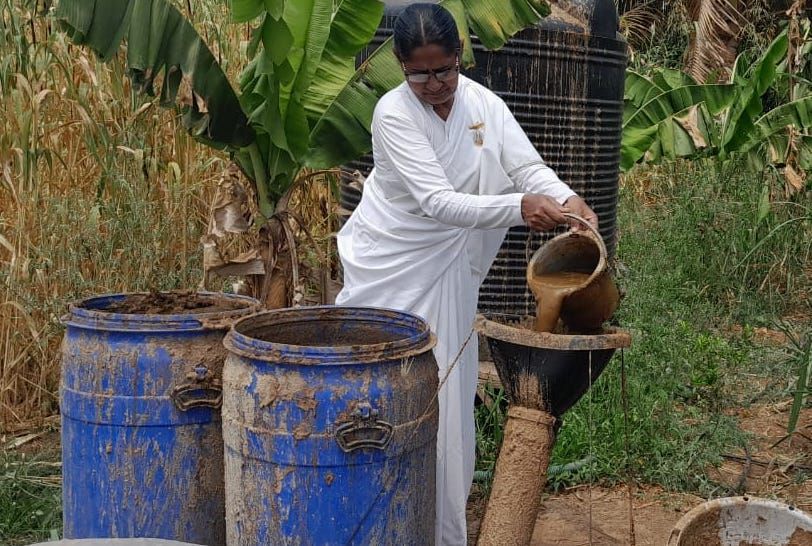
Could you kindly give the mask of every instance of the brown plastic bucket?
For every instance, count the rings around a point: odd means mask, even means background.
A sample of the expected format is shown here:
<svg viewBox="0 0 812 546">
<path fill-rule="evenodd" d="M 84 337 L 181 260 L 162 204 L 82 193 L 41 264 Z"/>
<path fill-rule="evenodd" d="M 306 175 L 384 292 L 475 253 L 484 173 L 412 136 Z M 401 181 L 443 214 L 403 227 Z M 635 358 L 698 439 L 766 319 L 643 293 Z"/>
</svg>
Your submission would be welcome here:
<svg viewBox="0 0 812 546">
<path fill-rule="evenodd" d="M 527 281 L 538 300 L 539 296 L 533 288 L 535 278 L 539 275 L 562 272 L 577 272 L 590 274 L 583 283 L 572 288 L 561 304 L 559 316 L 570 331 L 585 332 L 596 330 L 615 313 L 619 302 L 619 293 L 608 269 L 607 250 L 604 242 L 598 231 L 582 218 L 566 212 L 566 216 L 583 224 L 588 229 L 577 231 L 573 230 L 555 237 L 545 244 L 534 253 L 527 267 Z"/>
</svg>

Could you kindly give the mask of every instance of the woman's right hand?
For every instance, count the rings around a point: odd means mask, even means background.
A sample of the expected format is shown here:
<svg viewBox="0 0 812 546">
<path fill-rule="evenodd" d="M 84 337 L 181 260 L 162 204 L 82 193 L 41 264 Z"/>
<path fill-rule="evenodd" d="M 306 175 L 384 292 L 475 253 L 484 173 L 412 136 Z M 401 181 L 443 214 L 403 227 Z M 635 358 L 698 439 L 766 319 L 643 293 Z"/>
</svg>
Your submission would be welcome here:
<svg viewBox="0 0 812 546">
<path fill-rule="evenodd" d="M 545 231 L 554 229 L 557 226 L 568 222 L 567 218 L 563 215 L 565 208 L 553 199 L 547 196 L 538 194 L 525 194 L 522 199 L 521 206 L 522 216 L 527 226 L 536 231 Z"/>
</svg>

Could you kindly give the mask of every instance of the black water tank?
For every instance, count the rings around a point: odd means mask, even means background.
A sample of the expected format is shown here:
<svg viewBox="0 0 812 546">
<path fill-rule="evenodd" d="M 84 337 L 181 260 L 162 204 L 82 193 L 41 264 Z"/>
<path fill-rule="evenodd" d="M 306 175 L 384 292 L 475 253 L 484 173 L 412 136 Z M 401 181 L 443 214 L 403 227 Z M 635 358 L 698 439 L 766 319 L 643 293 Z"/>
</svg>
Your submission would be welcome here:
<svg viewBox="0 0 812 546">
<path fill-rule="evenodd" d="M 551 2 L 552 13 L 536 27 L 520 32 L 499 51 L 489 52 L 474 38 L 476 66 L 465 74 L 488 87 L 505 101 L 548 165 L 580 195 L 584 198 L 599 216 L 601 233 L 612 255 L 616 244 L 616 216 L 626 54 L 626 43 L 618 33 L 618 19 L 613 0 L 572 0 Z M 480 291 L 479 310 L 488 315 L 524 316 L 535 312 L 535 302 L 526 285 L 526 266 L 534 251 L 555 233 L 536 234 L 522 227 L 511 229 Z M 394 18 L 406 2 L 400 1 L 389 7 L 373 44 L 373 48 L 390 35 Z M 344 208 L 352 211 L 361 197 L 358 191 L 344 184 L 341 199 Z M 371 155 L 349 165 L 367 175 L 372 167 Z"/>
</svg>

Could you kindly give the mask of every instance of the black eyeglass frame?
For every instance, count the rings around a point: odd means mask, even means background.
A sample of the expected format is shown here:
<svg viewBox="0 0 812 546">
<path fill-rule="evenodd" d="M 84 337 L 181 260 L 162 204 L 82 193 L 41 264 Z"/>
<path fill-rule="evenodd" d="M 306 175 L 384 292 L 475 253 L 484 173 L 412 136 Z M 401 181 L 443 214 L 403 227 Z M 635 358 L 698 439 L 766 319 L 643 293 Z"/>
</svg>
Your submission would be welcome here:
<svg viewBox="0 0 812 546">
<path fill-rule="evenodd" d="M 437 81 L 442 82 L 446 81 L 455 75 L 460 72 L 460 62 L 459 55 L 457 53 L 454 66 L 435 71 L 433 70 L 412 72 L 408 72 L 403 62 L 401 62 L 401 66 L 405 79 L 411 83 L 424 84 L 428 82 L 432 75 Z"/>
</svg>

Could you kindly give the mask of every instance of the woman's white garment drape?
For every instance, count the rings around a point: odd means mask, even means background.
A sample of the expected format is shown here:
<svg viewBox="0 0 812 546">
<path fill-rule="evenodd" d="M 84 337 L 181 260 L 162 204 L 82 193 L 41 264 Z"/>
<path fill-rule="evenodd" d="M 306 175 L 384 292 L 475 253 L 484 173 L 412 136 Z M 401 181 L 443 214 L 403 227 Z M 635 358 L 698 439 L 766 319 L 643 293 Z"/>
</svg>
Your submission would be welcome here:
<svg viewBox="0 0 812 546">
<path fill-rule="evenodd" d="M 438 338 L 435 352 L 441 381 L 469 334 L 475 318 L 479 288 L 509 227 L 522 225 L 521 200 L 524 193 L 543 193 L 562 203 L 574 194 L 544 163 L 502 100 L 479 84 L 460 76 L 453 106 L 447 121 L 438 117 L 431 107 L 421 102 L 405 83 L 382 97 L 376 108 L 372 126 L 374 169 L 366 181 L 361 202 L 339 234 L 338 247 L 344 270 L 344 287 L 337 299 L 337 305 L 386 307 L 414 313 L 428 321 Z M 464 545 L 466 541 L 466 503 L 473 476 L 475 452 L 473 406 L 478 373 L 477 341 L 474 335 L 448 377 L 439 397 L 440 414 L 437 448 L 437 524 L 435 540 L 436 545 Z"/>
</svg>

